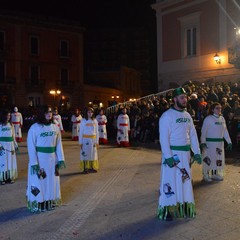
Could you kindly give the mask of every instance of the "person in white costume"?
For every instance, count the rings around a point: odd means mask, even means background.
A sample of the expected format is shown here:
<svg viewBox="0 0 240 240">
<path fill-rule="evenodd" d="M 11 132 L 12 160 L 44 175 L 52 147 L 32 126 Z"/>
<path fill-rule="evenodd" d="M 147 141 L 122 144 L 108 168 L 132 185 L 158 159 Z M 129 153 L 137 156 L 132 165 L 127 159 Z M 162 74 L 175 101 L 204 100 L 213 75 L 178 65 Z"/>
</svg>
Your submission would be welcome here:
<svg viewBox="0 0 240 240">
<path fill-rule="evenodd" d="M 192 184 L 192 178 L 190 166 L 191 162 L 191 156 L 190 151 L 194 152 L 194 161 L 201 165 L 201 157 L 198 139 L 195 127 L 191 115 L 186 111 L 187 103 L 187 98 L 185 90 L 182 88 L 178 88 L 173 91 L 173 100 L 174 104 L 171 108 L 164 112 L 159 121 L 159 131 L 162 156 L 159 203 L 157 213 L 158 218 L 162 220 L 171 220 L 175 217 L 185 218 L 186 217 L 195 217 L 195 205 Z"/>
<path fill-rule="evenodd" d="M 107 125 L 107 118 L 105 114 L 104 115 L 104 110 L 102 109 L 100 109 L 99 113 L 96 117 L 96 119 L 98 122 L 99 141 L 99 144 L 106 144 L 108 143 L 107 132 L 106 123 Z"/>
<path fill-rule="evenodd" d="M 56 106 L 53 110 L 53 117 L 54 121 L 58 126 L 61 132 L 65 132 L 64 131 L 62 123 L 62 119 L 61 116 L 58 112 L 58 108 Z"/>
<path fill-rule="evenodd" d="M 85 110 L 84 117 L 82 120 L 80 124 L 79 134 L 80 154 L 80 171 L 85 174 L 90 173 L 96 173 L 99 167 L 98 160 L 98 154 L 97 149 L 99 145 L 99 140 L 98 123 L 94 116 L 93 117 L 94 110 L 90 107 Z"/>
<path fill-rule="evenodd" d="M 11 115 L 9 111 L 5 110 L 3 110 L 0 115 L 0 184 L 3 185 L 6 183 L 14 183 L 14 181 L 17 177 L 18 175 L 17 168 L 16 151 L 18 148 L 17 142 L 16 142 L 14 133 L 14 129 L 11 123 L 10 122 L 10 117 Z"/>
<path fill-rule="evenodd" d="M 127 110 L 125 107 L 122 109 L 122 113 L 120 114 L 119 115 L 117 119 L 117 144 L 119 147 L 124 146 L 122 147 L 126 147 L 130 146 L 129 141 L 130 123 L 129 116 L 127 114 Z"/>
<path fill-rule="evenodd" d="M 37 118 L 37 122 L 32 125 L 28 132 L 27 139 L 28 157 L 29 155 L 28 170 L 27 197 L 27 207 L 32 212 L 38 212 L 55 209 L 55 206 L 61 204 L 60 178 L 59 173 L 59 169 L 65 167 L 65 161 L 60 130 L 58 126 L 54 123 L 52 116 L 52 111 L 50 106 L 43 106 L 39 111 Z"/>
<path fill-rule="evenodd" d="M 203 125 L 201 131 L 201 144 L 200 146 L 202 151 L 203 161 L 202 169 L 203 171 L 203 179 L 207 182 L 211 182 L 212 180 L 216 180 L 220 181 L 223 180 L 223 176 L 225 163 L 224 138 L 228 144 L 227 146 L 227 150 L 232 150 L 232 143 L 227 129 L 225 120 L 223 116 L 221 115 L 221 111 L 222 107 L 220 103 L 216 102 L 210 106 L 208 116 L 204 120 Z"/>
<path fill-rule="evenodd" d="M 82 119 L 82 117 L 80 113 L 80 110 L 77 108 L 76 108 L 74 113 L 71 118 L 72 126 L 72 140 L 74 141 L 78 141 L 79 139 L 78 137 L 80 124 Z"/>
<path fill-rule="evenodd" d="M 15 112 L 11 113 L 11 122 L 13 125 L 14 126 L 15 138 L 17 142 L 22 142 L 22 133 L 21 129 L 23 125 L 23 121 L 22 114 L 19 112 L 17 107 L 14 107 L 13 111 Z"/>
</svg>

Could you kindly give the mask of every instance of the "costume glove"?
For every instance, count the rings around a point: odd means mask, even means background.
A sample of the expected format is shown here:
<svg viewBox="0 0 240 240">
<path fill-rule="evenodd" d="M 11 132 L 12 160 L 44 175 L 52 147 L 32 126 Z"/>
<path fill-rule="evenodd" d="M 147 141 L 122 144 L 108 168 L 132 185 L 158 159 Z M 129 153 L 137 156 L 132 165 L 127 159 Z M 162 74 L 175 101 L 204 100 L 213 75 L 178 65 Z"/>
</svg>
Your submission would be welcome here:
<svg viewBox="0 0 240 240">
<path fill-rule="evenodd" d="M 201 143 L 200 146 L 201 152 L 205 150 L 207 147 L 206 143 Z"/>
<path fill-rule="evenodd" d="M 171 158 L 169 158 L 165 159 L 164 164 L 167 164 L 170 168 L 174 167 L 174 160 L 172 156 Z"/>
<path fill-rule="evenodd" d="M 201 154 L 195 154 L 193 158 L 195 162 L 196 161 L 199 165 L 200 164 L 202 163 L 202 158 Z"/>
<path fill-rule="evenodd" d="M 226 149 L 229 151 L 232 151 L 232 143 L 230 143 L 228 144 Z"/>
</svg>

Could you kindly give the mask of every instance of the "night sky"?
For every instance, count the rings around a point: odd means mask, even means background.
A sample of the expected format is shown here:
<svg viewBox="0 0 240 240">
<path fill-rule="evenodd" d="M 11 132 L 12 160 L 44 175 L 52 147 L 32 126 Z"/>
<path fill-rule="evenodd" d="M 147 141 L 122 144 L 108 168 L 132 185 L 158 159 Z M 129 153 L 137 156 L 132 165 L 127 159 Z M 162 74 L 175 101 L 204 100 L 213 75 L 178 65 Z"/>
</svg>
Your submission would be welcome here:
<svg viewBox="0 0 240 240">
<path fill-rule="evenodd" d="M 68 0 L 64 1 L 48 0 L 1 0 L 0 8 L 2 9 L 14 11 L 21 11 L 34 14 L 40 14 L 46 16 L 79 21 L 84 27 L 126 27 L 143 26 L 147 27 L 155 24 L 155 12 L 150 5 L 156 2 L 153 0 L 118 0 L 120 1 L 112 0 Z"/>
</svg>

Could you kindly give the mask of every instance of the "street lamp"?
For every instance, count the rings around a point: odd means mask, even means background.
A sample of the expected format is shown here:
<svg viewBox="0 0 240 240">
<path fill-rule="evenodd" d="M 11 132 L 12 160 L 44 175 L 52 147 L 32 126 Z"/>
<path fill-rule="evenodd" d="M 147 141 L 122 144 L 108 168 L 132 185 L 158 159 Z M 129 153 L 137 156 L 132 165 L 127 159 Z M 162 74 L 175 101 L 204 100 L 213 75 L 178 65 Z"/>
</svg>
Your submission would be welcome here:
<svg viewBox="0 0 240 240">
<path fill-rule="evenodd" d="M 55 89 L 49 91 L 49 92 L 52 96 L 53 94 L 54 102 L 54 108 L 55 106 L 55 97 L 61 94 L 61 91 L 59 90 L 53 90 Z"/>
</svg>

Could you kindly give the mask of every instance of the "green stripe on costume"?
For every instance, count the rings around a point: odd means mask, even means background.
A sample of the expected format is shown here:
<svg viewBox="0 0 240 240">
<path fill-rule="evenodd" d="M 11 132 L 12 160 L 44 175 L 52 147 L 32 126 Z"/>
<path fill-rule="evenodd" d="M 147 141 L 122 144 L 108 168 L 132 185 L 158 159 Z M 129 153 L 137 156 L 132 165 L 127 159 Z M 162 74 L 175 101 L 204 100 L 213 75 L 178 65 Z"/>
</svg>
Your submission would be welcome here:
<svg viewBox="0 0 240 240">
<path fill-rule="evenodd" d="M 0 137 L 0 141 L 5 142 L 12 142 L 13 141 L 13 137 Z"/>
<path fill-rule="evenodd" d="M 223 142 L 224 141 L 223 138 L 206 138 L 206 141 L 209 142 Z"/>
<path fill-rule="evenodd" d="M 36 151 L 38 152 L 45 153 L 52 153 L 56 152 L 56 147 L 36 147 Z"/>
<path fill-rule="evenodd" d="M 190 151 L 190 145 L 185 145 L 183 146 L 170 146 L 171 151 L 172 150 L 185 151 Z"/>
</svg>

